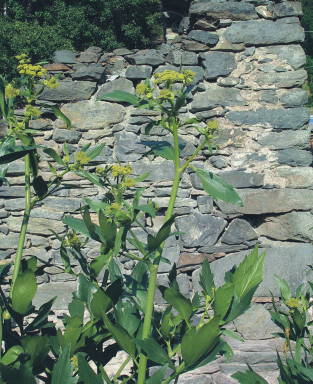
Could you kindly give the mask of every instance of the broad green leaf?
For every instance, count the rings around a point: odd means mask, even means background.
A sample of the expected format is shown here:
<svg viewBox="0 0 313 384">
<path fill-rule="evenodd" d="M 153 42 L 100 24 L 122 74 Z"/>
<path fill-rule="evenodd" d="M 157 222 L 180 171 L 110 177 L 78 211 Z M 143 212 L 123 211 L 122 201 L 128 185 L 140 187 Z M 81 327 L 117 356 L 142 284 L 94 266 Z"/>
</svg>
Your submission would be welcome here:
<svg viewBox="0 0 313 384">
<path fill-rule="evenodd" d="M 276 284 L 278 287 L 281 293 L 282 298 L 286 301 L 290 300 L 292 297 L 290 288 L 288 284 L 284 279 L 280 279 L 276 274 L 275 276 Z"/>
<path fill-rule="evenodd" d="M 21 353 L 24 353 L 24 351 L 23 347 L 19 345 L 15 345 L 8 350 L 2 358 L 1 361 L 2 364 L 7 365 L 11 364 L 16 361 Z"/>
<path fill-rule="evenodd" d="M 94 234 L 90 233 L 90 232 L 84 220 L 71 217 L 72 216 L 67 216 L 61 220 L 66 225 L 85 236 L 89 238 L 93 238 Z M 98 236 L 102 233 L 100 233 L 100 229 L 97 225 L 93 224 L 95 232 Z"/>
<path fill-rule="evenodd" d="M 37 283 L 36 278 L 34 273 L 31 269 L 27 269 L 27 270 L 17 276 L 15 283 L 13 287 L 12 298 L 12 306 L 15 312 L 20 313 L 18 314 L 24 315 L 32 301 L 35 295 L 37 288 Z"/>
<path fill-rule="evenodd" d="M 89 205 L 92 210 L 98 213 L 100 209 L 104 209 L 110 205 L 104 202 L 100 201 L 94 201 L 90 199 L 86 198 L 84 198 L 84 201 Z"/>
<path fill-rule="evenodd" d="M 80 274 L 79 275 L 77 289 L 77 294 L 81 301 L 85 303 L 89 311 L 90 309 L 90 305 L 93 298 L 94 293 L 97 291 L 97 286 L 87 279 L 84 275 Z"/>
<path fill-rule="evenodd" d="M 112 258 L 113 256 L 113 250 L 111 250 L 106 254 L 101 254 L 98 257 L 94 258 L 90 264 L 90 268 L 91 276 L 95 278 L 98 277 L 103 268 L 105 267 Z"/>
<path fill-rule="evenodd" d="M 50 313 L 52 306 L 55 301 L 57 297 L 56 295 L 55 297 L 46 303 L 44 303 L 40 308 L 39 307 L 38 314 L 32 322 L 26 327 L 25 332 L 29 332 L 34 330 L 39 329 L 45 324 L 47 318 Z"/>
<path fill-rule="evenodd" d="M 40 199 L 44 198 L 45 196 L 48 192 L 48 186 L 44 179 L 40 176 L 37 176 L 33 181 L 33 187 L 35 191 L 35 192 L 39 198 Z"/>
<path fill-rule="evenodd" d="M 63 114 L 60 110 L 60 109 L 55 106 L 49 106 L 53 111 L 56 117 L 62 120 L 66 123 L 68 131 L 69 130 L 71 129 L 71 123 L 67 116 Z"/>
<path fill-rule="evenodd" d="M 91 368 L 86 360 L 80 352 L 78 355 L 78 363 L 79 381 L 84 383 L 85 384 L 103 384 L 104 382 L 103 378 L 102 378 L 101 374 L 97 376 L 93 369 Z"/>
<path fill-rule="evenodd" d="M 215 287 L 214 280 L 214 274 L 211 272 L 210 265 L 207 259 L 205 259 L 202 265 L 202 269 L 200 275 L 200 282 L 199 282 L 201 286 L 207 295 L 211 297 L 213 296 L 213 291 Z"/>
<path fill-rule="evenodd" d="M 103 143 L 99 145 L 94 148 L 88 152 L 86 152 L 86 155 L 92 160 L 96 158 L 96 157 L 100 155 L 105 145 L 105 143 Z"/>
<path fill-rule="evenodd" d="M 199 177 L 202 183 L 204 190 L 215 200 L 222 200 L 234 204 L 238 206 L 243 206 L 242 200 L 236 192 L 234 188 L 227 183 L 218 176 L 212 173 L 205 170 L 192 167 L 192 168 L 196 173 Z"/>
<path fill-rule="evenodd" d="M 33 177 L 36 178 L 38 174 L 38 156 L 36 152 L 37 151 L 32 151 L 27 155 L 29 155 L 30 165 L 30 170 L 32 174 Z M 37 146 L 32 136 L 24 132 L 22 133 L 15 132 L 16 135 L 26 147 L 31 148 L 29 147 L 33 147 Z"/>
<path fill-rule="evenodd" d="M 78 381 L 78 377 L 73 377 L 73 370 L 72 365 L 70 361 L 70 347 L 69 345 L 64 348 L 64 349 L 53 368 L 52 375 L 51 384 L 76 384 Z"/>
<path fill-rule="evenodd" d="M 201 357 L 209 352 L 219 341 L 220 330 L 219 326 L 220 318 L 215 316 L 201 328 L 197 334 L 196 327 L 193 327 L 186 332 L 183 337 L 181 346 L 182 356 L 187 368 L 188 367 L 196 363 Z"/>
<path fill-rule="evenodd" d="M 71 268 L 70 259 L 68 255 L 68 254 L 67 250 L 64 244 L 62 242 L 60 249 L 60 254 L 62 262 L 64 266 L 65 270 L 66 273 L 73 274 L 73 272 Z"/>
<path fill-rule="evenodd" d="M 268 384 L 268 382 L 263 378 L 255 372 L 252 369 L 248 364 L 248 367 L 249 369 L 243 372 L 237 372 L 230 377 L 232 377 L 237 380 L 241 384 Z"/>
<path fill-rule="evenodd" d="M 91 311 L 95 318 L 102 318 L 102 313 L 106 313 L 112 306 L 112 301 L 110 297 L 106 294 L 102 288 L 100 288 L 95 294 L 94 292 L 93 298 L 90 305 Z"/>
<path fill-rule="evenodd" d="M 188 324 L 188 322 L 190 317 L 193 311 L 193 309 L 191 301 L 183 296 L 180 292 L 173 288 L 169 288 L 164 291 L 163 296 L 164 298 L 171 306 L 175 308 L 184 319 Z"/>
<path fill-rule="evenodd" d="M 70 346 L 70 354 L 72 355 L 75 351 L 77 347 L 77 343 L 82 333 L 83 321 L 82 317 L 75 315 L 77 316 L 71 317 L 67 317 L 67 321 L 64 333 L 62 334 L 59 328 L 57 331 L 57 334 L 58 340 L 62 349 L 64 350 L 69 344 Z"/>
<path fill-rule="evenodd" d="M 19 383 L 36 384 L 36 380 L 32 372 L 32 369 L 29 362 L 24 363 L 26 364 L 21 364 L 16 367 L 12 366 L 7 366 L 1 363 L 0 361 L 0 375 L 2 380 L 1 383 L 4 384 L 15 384 Z M 58 384 L 62 384 L 64 383 L 60 383 Z M 69 384 L 71 383 L 66 383 Z"/>
<path fill-rule="evenodd" d="M 302 316 L 298 309 L 294 309 L 293 318 L 294 323 L 295 331 L 297 337 L 303 337 L 303 332 L 304 328 L 306 325 L 306 317 L 304 313 L 303 316 Z"/>
<path fill-rule="evenodd" d="M 198 124 L 202 122 L 202 120 L 200 119 L 195 118 L 191 118 L 187 120 L 182 124 L 185 125 L 194 124 Z"/>
<path fill-rule="evenodd" d="M 117 279 L 123 280 L 123 277 L 121 272 L 117 264 L 113 258 L 108 265 L 109 274 L 110 278 L 110 280 L 113 284 Z"/>
<path fill-rule="evenodd" d="M 147 179 L 146 178 L 150 175 L 151 171 L 149 172 L 142 174 L 144 175 L 139 176 L 134 179 L 136 184 L 137 183 L 138 183 L 143 181 Z"/>
<path fill-rule="evenodd" d="M 14 262 L 7 260 L 9 261 L 5 264 L 0 265 L 0 285 L 4 285 L 6 282 L 5 280 L 9 273 L 11 267 L 13 263 Z"/>
<path fill-rule="evenodd" d="M 126 329 L 130 336 L 133 337 L 139 326 L 141 321 L 138 311 L 135 305 L 134 305 L 129 301 L 124 301 L 126 302 L 119 301 L 116 306 L 114 311 L 115 315 L 116 322 L 121 325 L 124 329 Z"/>
<path fill-rule="evenodd" d="M 37 146 L 26 147 L 24 146 L 12 146 L 4 151 L 4 152 L 0 157 L 0 165 L 9 163 L 14 161 L 25 156 L 25 155 L 34 151 L 39 147 Z"/>
<path fill-rule="evenodd" d="M 238 298 L 235 291 L 233 302 L 232 302 L 230 311 L 227 315 L 227 318 L 225 319 L 225 323 L 229 322 L 233 320 L 241 315 L 249 309 L 251 304 L 252 299 L 257 287 L 255 287 L 248 291 L 242 298 Z"/>
<path fill-rule="evenodd" d="M 145 135 L 148 136 L 149 136 L 150 133 L 152 129 L 156 124 L 157 126 L 156 122 L 153 121 L 153 122 L 148 123 L 145 128 Z"/>
<path fill-rule="evenodd" d="M 119 324 L 113 325 L 110 321 L 107 316 L 103 311 L 102 315 L 105 326 L 112 335 L 112 336 L 120 347 L 125 351 L 134 359 L 135 359 L 136 355 L 136 348 L 128 332 L 122 327 Z"/>
<path fill-rule="evenodd" d="M 178 97 L 177 98 L 175 103 L 174 110 L 179 111 L 182 107 L 186 105 L 186 97 L 184 94 Z"/>
<path fill-rule="evenodd" d="M 43 152 L 47 154 L 57 163 L 61 165 L 66 166 L 66 164 L 53 148 L 45 148 L 44 147 Z"/>
<path fill-rule="evenodd" d="M 50 351 L 49 339 L 47 335 L 43 336 L 35 335 L 30 335 L 28 336 L 24 336 L 21 340 L 21 342 L 25 352 L 29 354 L 31 357 L 31 365 L 34 366 L 42 362 L 43 359 L 47 356 Z"/>
<path fill-rule="evenodd" d="M 80 170 L 78 171 L 74 171 L 75 174 L 79 176 L 88 180 L 95 185 L 102 187 L 103 187 L 103 183 L 101 180 L 101 178 L 94 174 L 88 172 L 84 170 Z"/>
<path fill-rule="evenodd" d="M 108 247 L 113 248 L 117 232 L 117 227 L 116 223 L 112 220 L 108 220 L 104 214 L 102 210 L 100 210 L 99 213 L 99 223 L 102 236 L 105 240 Z"/>
<path fill-rule="evenodd" d="M 170 331 L 172 327 L 171 321 L 172 313 L 171 311 L 172 307 L 170 304 L 163 313 L 162 318 L 161 324 L 161 328 L 160 330 L 162 335 L 164 339 L 167 339 Z"/>
<path fill-rule="evenodd" d="M 2 76 L 0 76 L 0 109 L 1 113 L 6 119 L 8 112 L 8 107 L 5 100 L 5 90 L 4 81 Z M 2 115 L 1 117 L 2 120 Z"/>
<path fill-rule="evenodd" d="M 220 316 L 220 317 L 222 321 L 229 310 L 231 304 L 234 296 L 234 288 L 235 290 L 234 284 L 228 282 L 218 288 L 214 293 L 214 305 L 213 303 L 214 312 L 215 316 Z"/>
<path fill-rule="evenodd" d="M 277 364 L 279 368 L 280 372 L 280 377 L 279 379 L 281 384 L 295 384 L 293 379 L 289 373 L 288 370 L 288 368 L 284 366 L 278 353 L 277 351 Z M 284 381 L 281 381 L 282 380 Z"/>
<path fill-rule="evenodd" d="M 175 156 L 175 150 L 173 146 L 168 142 L 167 141 L 163 141 L 153 142 L 146 141 L 144 142 L 140 142 L 138 143 L 147 146 L 151 148 L 151 150 L 146 153 L 146 155 L 153 154 L 156 156 L 159 156 L 164 158 L 168 160 L 173 160 L 174 162 Z M 183 144 L 179 144 L 179 148 L 181 152 L 182 151 L 186 145 L 185 143 L 181 143 Z"/>
<path fill-rule="evenodd" d="M 295 361 L 291 359 L 287 358 L 286 361 L 287 364 L 292 370 L 293 371 L 299 372 L 302 378 L 305 378 L 307 381 L 308 382 L 312 383 L 313 381 L 313 369 L 304 367 L 302 364 Z M 299 383 L 301 383 L 300 380 Z"/>
<path fill-rule="evenodd" d="M 155 250 L 170 236 L 171 228 L 172 224 L 174 223 L 176 216 L 177 215 L 173 215 L 171 218 L 164 223 L 158 232 L 157 236 L 155 237 L 149 234 L 147 240 L 148 238 L 148 250 L 151 252 Z"/>
<path fill-rule="evenodd" d="M 155 218 L 156 214 L 156 209 L 149 205 L 138 205 L 140 206 L 136 206 L 135 209 L 139 211 L 147 213 L 153 218 Z"/>
<path fill-rule="evenodd" d="M 145 383 L 148 384 L 158 384 L 162 383 L 163 380 L 165 376 L 166 372 L 168 368 L 168 366 L 166 363 L 165 365 L 156 371 Z"/>
<path fill-rule="evenodd" d="M 97 99 L 97 101 L 104 100 L 113 101 L 110 99 L 114 99 L 117 101 L 125 102 L 138 106 L 140 105 L 139 100 L 140 99 L 136 96 L 127 92 L 122 91 L 118 90 L 114 90 L 114 91 L 104 94 L 104 95 Z"/>
<path fill-rule="evenodd" d="M 162 365 L 167 364 L 173 369 L 175 370 L 175 366 L 171 359 L 169 357 L 165 350 L 159 345 L 155 339 L 150 336 L 148 338 L 141 340 L 133 340 L 134 343 L 144 351 L 148 359 Z"/>
<path fill-rule="evenodd" d="M 22 259 L 19 271 L 19 273 L 21 273 L 28 269 L 30 269 L 35 273 L 36 273 L 37 267 L 37 258 L 34 256 L 32 256 L 27 259 Z"/>
<path fill-rule="evenodd" d="M 85 307 L 82 301 L 81 301 L 77 299 L 73 299 L 71 303 L 70 302 L 68 306 L 69 312 L 71 317 L 80 316 L 78 317 L 84 318 Z"/>
<path fill-rule="evenodd" d="M 230 329 L 223 329 L 222 331 L 223 335 L 233 338 L 239 341 L 244 342 L 244 339 L 237 334 L 237 333 Z"/>
<path fill-rule="evenodd" d="M 244 258 L 244 259 L 236 270 L 233 276 L 233 282 L 235 286 L 235 290 L 238 298 L 242 298 L 247 292 L 256 287 L 262 282 L 264 268 L 265 252 L 258 256 L 258 246 L 256 246 L 252 252 Z"/>
</svg>

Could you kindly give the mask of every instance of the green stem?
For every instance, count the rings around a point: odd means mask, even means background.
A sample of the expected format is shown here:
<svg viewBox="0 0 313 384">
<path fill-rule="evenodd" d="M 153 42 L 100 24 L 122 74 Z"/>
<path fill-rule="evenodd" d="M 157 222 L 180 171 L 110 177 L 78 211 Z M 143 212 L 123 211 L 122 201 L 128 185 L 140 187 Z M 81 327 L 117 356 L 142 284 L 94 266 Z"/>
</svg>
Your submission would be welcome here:
<svg viewBox="0 0 313 384">
<path fill-rule="evenodd" d="M 146 252 L 138 238 L 131 228 L 130 227 L 129 231 L 132 236 L 134 239 L 136 243 L 137 244 L 140 251 L 143 255 L 144 256 L 146 256 L 147 253 Z"/>
<path fill-rule="evenodd" d="M 116 373 L 113 378 L 113 382 L 115 382 L 118 378 L 120 374 L 131 359 L 131 358 L 129 355 L 128 357 L 120 367 Z"/>
<path fill-rule="evenodd" d="M 173 374 L 168 378 L 164 381 L 163 382 L 162 384 L 167 384 L 169 383 L 179 375 L 181 374 L 185 367 L 185 364 L 186 363 L 182 362 Z"/>
<path fill-rule="evenodd" d="M 157 276 L 160 259 L 161 258 L 156 256 L 155 261 L 156 265 L 152 265 L 149 267 L 150 273 L 148 292 L 147 304 L 146 308 L 143 328 L 142 339 L 145 339 L 149 337 L 151 330 L 151 326 L 152 318 L 154 307 L 154 300 L 156 285 Z M 171 125 L 173 130 L 174 142 L 175 156 L 174 160 L 175 168 L 175 173 L 171 195 L 166 215 L 165 217 L 165 221 L 169 220 L 172 216 L 180 180 L 181 174 L 180 168 L 179 147 L 177 125 L 175 117 L 172 117 Z M 138 373 L 138 379 L 137 384 L 144 384 L 146 376 L 147 358 L 142 352 L 140 358 Z M 160 247 L 161 249 L 158 256 L 161 256 L 164 246 L 164 242 Z"/>
<path fill-rule="evenodd" d="M 14 266 L 10 291 L 9 297 L 12 298 L 12 295 L 15 282 L 19 273 L 21 263 L 22 255 L 25 239 L 29 218 L 31 209 L 30 188 L 30 155 L 26 153 L 25 158 L 25 208 L 18 244 Z"/>
<path fill-rule="evenodd" d="M 100 371 L 102 376 L 106 382 L 108 384 L 112 384 L 112 382 L 106 372 L 101 364 L 99 365 L 99 369 Z"/>
<path fill-rule="evenodd" d="M 181 173 L 182 172 L 188 167 L 191 162 L 196 156 L 200 151 L 202 149 L 206 142 L 206 140 L 204 140 L 197 149 L 194 153 L 183 166 L 181 169 Z"/>
</svg>

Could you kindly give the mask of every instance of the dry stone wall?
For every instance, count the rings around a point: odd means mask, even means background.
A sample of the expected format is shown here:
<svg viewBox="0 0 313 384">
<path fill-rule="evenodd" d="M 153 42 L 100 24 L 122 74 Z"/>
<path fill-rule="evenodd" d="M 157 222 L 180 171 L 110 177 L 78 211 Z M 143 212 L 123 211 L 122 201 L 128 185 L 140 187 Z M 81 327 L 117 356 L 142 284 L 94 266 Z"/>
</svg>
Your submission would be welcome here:
<svg viewBox="0 0 313 384">
<path fill-rule="evenodd" d="M 295 1 L 248 0 L 244 1 L 184 1 L 184 10 L 171 28 L 170 12 L 175 12 L 175 0 L 163 5 L 167 30 L 167 41 L 156 50 L 143 51 L 122 49 L 107 53 L 97 46 L 80 53 L 55 51 L 52 64 L 46 65 L 51 74 L 61 74 L 59 88 L 45 90 L 39 98 L 58 105 L 72 122 L 72 130 L 68 132 L 62 120 L 52 120 L 48 108 L 41 118 L 32 122 L 32 128 L 38 131 L 37 142 L 52 147 L 61 154 L 64 141 L 73 152 L 90 142 L 94 145 L 105 142 L 104 150 L 92 163 L 91 170 L 98 165 L 115 163 L 117 158 L 123 163 L 130 163 L 137 175 L 151 171 L 150 177 L 141 185 L 148 187 L 142 196 L 146 200 L 152 198 L 161 208 L 153 226 L 147 221 L 151 231 L 156 231 L 162 223 L 169 200 L 173 167 L 169 161 L 144 155 L 148 148 L 138 142 L 167 139 L 167 133 L 155 127 L 150 137 L 144 136 L 144 128 L 154 117 L 155 113 L 112 101 L 96 101 L 101 95 L 116 89 L 134 93 L 136 85 L 148 77 L 165 69 L 178 70 L 180 65 L 197 73 L 187 107 L 181 111 L 181 120 L 195 116 L 206 121 L 216 118 L 222 131 L 217 142 L 219 149 L 212 154 L 204 149 L 194 161 L 195 166 L 214 172 L 236 188 L 244 203 L 241 208 L 220 201 L 216 202 L 204 193 L 200 181 L 192 171 L 184 175 L 175 205 L 177 230 L 184 232 L 180 239 L 173 237 L 166 243 L 165 256 L 179 267 L 178 281 L 183 294 L 190 296 L 199 289 L 199 269 L 204 259 L 209 259 L 218 284 L 222 284 L 224 274 L 259 242 L 261 251 L 266 251 L 265 274 L 250 310 L 233 324 L 233 329 L 243 336 L 246 342 L 231 341 L 235 354 L 227 365 L 222 358 L 192 375 L 183 377 L 179 383 L 232 383 L 231 374 L 245 367 L 246 361 L 272 383 L 276 382 L 276 350 L 281 351 L 284 343 L 271 335 L 276 329 L 267 310 L 270 306 L 270 291 L 278 297 L 274 274 L 288 281 L 293 290 L 307 278 L 308 265 L 313 264 L 313 230 L 313 174 L 310 141 L 309 111 L 305 106 L 308 96 L 301 88 L 307 77 L 304 67 L 306 59 L 300 44 L 304 39 L 304 32 L 299 23 L 302 12 L 300 3 Z M 33 254 L 56 265 L 60 264 L 59 244 L 48 229 L 63 235 L 62 216 L 75 213 L 86 196 L 100 200 L 104 192 L 72 174 L 65 177 L 65 184 L 76 184 L 80 189 L 63 189 L 32 211 L 24 254 Z M 0 258 L 14 258 L 23 207 L 23 164 L 17 160 L 10 167 L 11 187 L 2 186 L 0 190 Z M 56 266 L 50 266 L 41 278 L 37 304 L 58 294 L 55 310 L 63 310 L 76 286 L 73 276 L 61 274 Z M 181 142 L 186 144 L 182 157 L 190 156 L 199 142 L 199 133 L 187 128 L 179 134 Z M 91 241 L 86 248 L 86 257 L 91 259 L 98 255 L 98 245 Z M 161 267 L 159 282 L 166 286 L 169 264 Z M 122 258 L 118 261 L 125 272 L 133 269 L 133 262 Z M 42 178 L 49 177 L 46 164 L 41 170 Z M 160 306 L 163 300 L 159 294 L 156 300 Z M 137 228 L 138 237 L 143 236 Z"/>
</svg>

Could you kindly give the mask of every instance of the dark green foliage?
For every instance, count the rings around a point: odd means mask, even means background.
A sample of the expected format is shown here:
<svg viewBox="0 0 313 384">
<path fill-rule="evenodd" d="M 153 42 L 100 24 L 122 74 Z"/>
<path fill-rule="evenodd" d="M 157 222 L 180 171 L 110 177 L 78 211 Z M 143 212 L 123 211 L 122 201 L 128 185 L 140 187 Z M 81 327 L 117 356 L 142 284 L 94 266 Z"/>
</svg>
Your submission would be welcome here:
<svg viewBox="0 0 313 384">
<path fill-rule="evenodd" d="M 16 63 L 14 56 L 21 53 L 27 53 L 33 62 L 37 62 L 50 59 L 55 50 L 67 49 L 75 51 L 81 51 L 91 46 L 99 46 L 105 51 L 111 51 L 117 47 L 138 48 L 145 48 L 152 45 L 154 40 L 162 33 L 160 7 L 160 0 L 29 0 L 9 0 L 0 2 L 0 72 L 9 80 L 18 75 L 13 69 Z M 4 15 L 4 6 L 6 2 L 6 15 Z"/>
<path fill-rule="evenodd" d="M 310 92 L 309 101 L 309 105 L 313 107 L 313 13 L 312 0 L 300 0 L 302 4 L 303 12 L 303 16 L 301 20 L 301 24 L 305 31 L 306 31 L 305 36 L 305 40 L 302 45 L 304 49 L 307 56 L 307 62 L 306 69 L 308 73 L 308 84 Z"/>
</svg>

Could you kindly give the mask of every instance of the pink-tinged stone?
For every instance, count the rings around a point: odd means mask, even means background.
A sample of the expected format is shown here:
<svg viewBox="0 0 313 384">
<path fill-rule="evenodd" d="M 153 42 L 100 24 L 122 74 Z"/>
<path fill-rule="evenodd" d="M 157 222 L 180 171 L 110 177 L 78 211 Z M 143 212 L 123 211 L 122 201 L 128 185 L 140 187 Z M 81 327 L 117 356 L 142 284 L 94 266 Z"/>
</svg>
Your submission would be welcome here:
<svg viewBox="0 0 313 384">
<path fill-rule="evenodd" d="M 178 263 L 178 267 L 181 267 L 189 265 L 195 265 L 202 264 L 206 258 L 209 262 L 210 262 L 215 260 L 214 256 L 206 254 L 199 253 L 193 254 L 195 253 L 182 253 L 179 259 Z"/>
<path fill-rule="evenodd" d="M 47 64 L 43 67 L 49 71 L 69 71 L 70 69 L 69 67 L 61 63 L 55 63 L 51 64 Z"/>
</svg>

